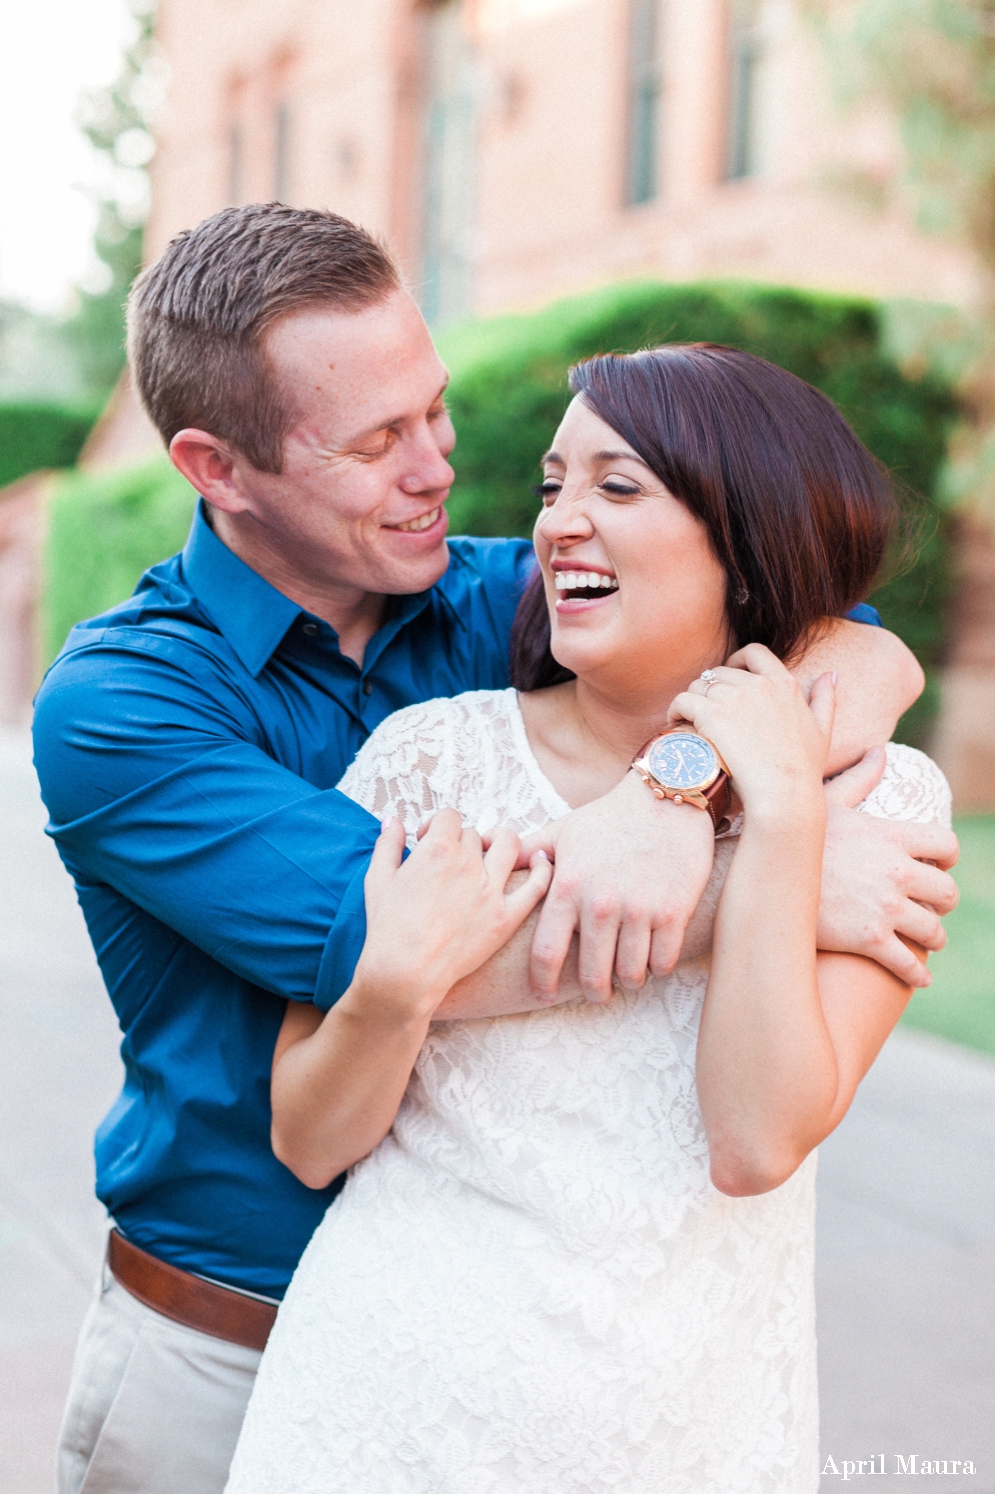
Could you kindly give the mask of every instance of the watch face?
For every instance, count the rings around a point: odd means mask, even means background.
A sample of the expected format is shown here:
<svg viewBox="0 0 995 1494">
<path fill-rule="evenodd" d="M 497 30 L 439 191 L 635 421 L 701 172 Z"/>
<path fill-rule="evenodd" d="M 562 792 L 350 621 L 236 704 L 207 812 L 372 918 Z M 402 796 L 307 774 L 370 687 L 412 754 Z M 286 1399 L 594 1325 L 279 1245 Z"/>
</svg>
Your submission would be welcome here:
<svg viewBox="0 0 995 1494">
<path fill-rule="evenodd" d="M 670 734 L 655 741 L 646 755 L 652 776 L 668 788 L 685 789 L 706 788 L 715 778 L 719 770 L 718 759 L 710 744 L 702 737 L 690 731 Z"/>
</svg>

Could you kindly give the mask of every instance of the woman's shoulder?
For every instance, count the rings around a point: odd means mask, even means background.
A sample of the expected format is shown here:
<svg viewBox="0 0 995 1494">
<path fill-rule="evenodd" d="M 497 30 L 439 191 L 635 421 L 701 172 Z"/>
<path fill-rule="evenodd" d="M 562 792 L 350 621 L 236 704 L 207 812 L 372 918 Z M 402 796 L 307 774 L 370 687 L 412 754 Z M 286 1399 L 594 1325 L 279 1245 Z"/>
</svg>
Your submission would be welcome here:
<svg viewBox="0 0 995 1494">
<path fill-rule="evenodd" d="M 404 707 L 386 718 L 375 729 L 357 756 L 356 763 L 365 758 L 387 754 L 408 753 L 416 743 L 420 749 L 434 743 L 451 740 L 454 735 L 480 736 L 508 723 L 515 707 L 516 690 L 512 689 L 470 691 L 451 697 L 441 697 Z"/>
<path fill-rule="evenodd" d="M 404 707 L 385 719 L 371 734 L 339 784 L 339 789 L 381 817 L 390 811 L 408 822 L 415 807 L 419 810 L 419 821 L 442 803 L 453 804 L 453 780 L 467 765 L 485 756 L 510 732 L 516 694 L 514 690 L 479 690 L 452 697 L 442 697 Z"/>
<path fill-rule="evenodd" d="M 945 776 L 935 762 L 920 750 L 904 744 L 889 742 L 887 746 L 887 764 L 879 784 L 858 807 L 866 812 L 879 817 L 921 822 L 939 822 L 948 828 L 951 823 L 951 792 Z"/>
</svg>

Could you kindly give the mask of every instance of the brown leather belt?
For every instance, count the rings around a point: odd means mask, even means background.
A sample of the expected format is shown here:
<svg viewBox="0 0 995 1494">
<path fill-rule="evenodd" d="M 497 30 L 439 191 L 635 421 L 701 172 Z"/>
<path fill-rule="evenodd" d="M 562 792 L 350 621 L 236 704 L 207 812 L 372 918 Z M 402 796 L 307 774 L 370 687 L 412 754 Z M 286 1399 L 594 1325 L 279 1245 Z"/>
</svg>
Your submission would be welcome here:
<svg viewBox="0 0 995 1494">
<path fill-rule="evenodd" d="M 114 1228 L 109 1235 L 107 1261 L 113 1276 L 131 1295 L 151 1309 L 185 1326 L 217 1338 L 255 1350 L 264 1349 L 277 1313 L 276 1306 L 213 1283 L 168 1264 L 132 1244 Z"/>
</svg>

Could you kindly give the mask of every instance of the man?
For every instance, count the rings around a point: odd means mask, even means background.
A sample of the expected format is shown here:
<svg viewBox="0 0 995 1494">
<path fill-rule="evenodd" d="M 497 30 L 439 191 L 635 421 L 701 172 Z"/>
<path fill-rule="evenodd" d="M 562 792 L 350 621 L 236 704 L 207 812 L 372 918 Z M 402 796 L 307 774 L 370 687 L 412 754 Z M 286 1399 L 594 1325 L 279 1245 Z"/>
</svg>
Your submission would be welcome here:
<svg viewBox="0 0 995 1494">
<path fill-rule="evenodd" d="M 116 1224 L 100 1291 L 83 1331 L 60 1447 L 61 1494 L 220 1492 L 275 1301 L 338 1185 L 311 1193 L 274 1159 L 269 1143 L 268 1073 L 286 999 L 330 1006 L 347 985 L 364 937 L 363 880 L 378 823 L 333 788 L 363 739 L 389 712 L 418 699 L 507 684 L 509 631 L 531 554 L 525 541 L 445 540 L 453 431 L 444 405 L 445 371 L 388 255 L 364 233 L 333 215 L 269 205 L 225 211 L 176 240 L 136 284 L 130 314 L 131 363 L 140 392 L 178 467 L 203 497 L 184 553 L 151 570 L 128 602 L 75 629 L 38 695 L 35 758 L 55 838 L 77 890 L 124 1036 L 125 1089 L 97 1134 L 98 1191 Z M 533 935 L 531 980 L 552 996 L 576 930 L 580 945 L 564 989 L 607 998 L 618 951 L 618 978 L 633 985 L 672 966 L 712 862 L 711 820 L 690 806 L 656 801 L 634 772 L 608 797 L 561 820 L 550 834 L 557 874 Z M 956 900 L 950 878 L 912 858 L 951 864 L 953 838 L 933 828 L 872 821 L 851 811 L 881 773 L 869 760 L 835 788 L 821 943 L 876 957 L 914 984 L 929 978 L 898 935 L 931 949 L 944 941 L 935 913 Z M 837 768 L 885 736 L 918 687 L 908 653 L 882 630 L 839 622 L 803 671 L 841 670 Z M 457 994 L 446 1013 L 511 1011 L 529 979 L 529 939 L 520 937 Z"/>
</svg>

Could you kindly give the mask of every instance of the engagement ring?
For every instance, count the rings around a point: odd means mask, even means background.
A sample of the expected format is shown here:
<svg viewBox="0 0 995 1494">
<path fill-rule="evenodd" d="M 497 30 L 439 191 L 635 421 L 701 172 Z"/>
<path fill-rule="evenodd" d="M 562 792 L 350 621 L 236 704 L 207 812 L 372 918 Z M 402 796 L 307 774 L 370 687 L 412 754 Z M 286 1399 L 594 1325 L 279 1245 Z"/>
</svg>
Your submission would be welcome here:
<svg viewBox="0 0 995 1494">
<path fill-rule="evenodd" d="M 699 679 L 704 682 L 705 687 L 703 693 L 706 696 L 711 685 L 717 682 L 718 677 L 715 671 L 711 669 L 706 669 L 701 672 Z"/>
</svg>

